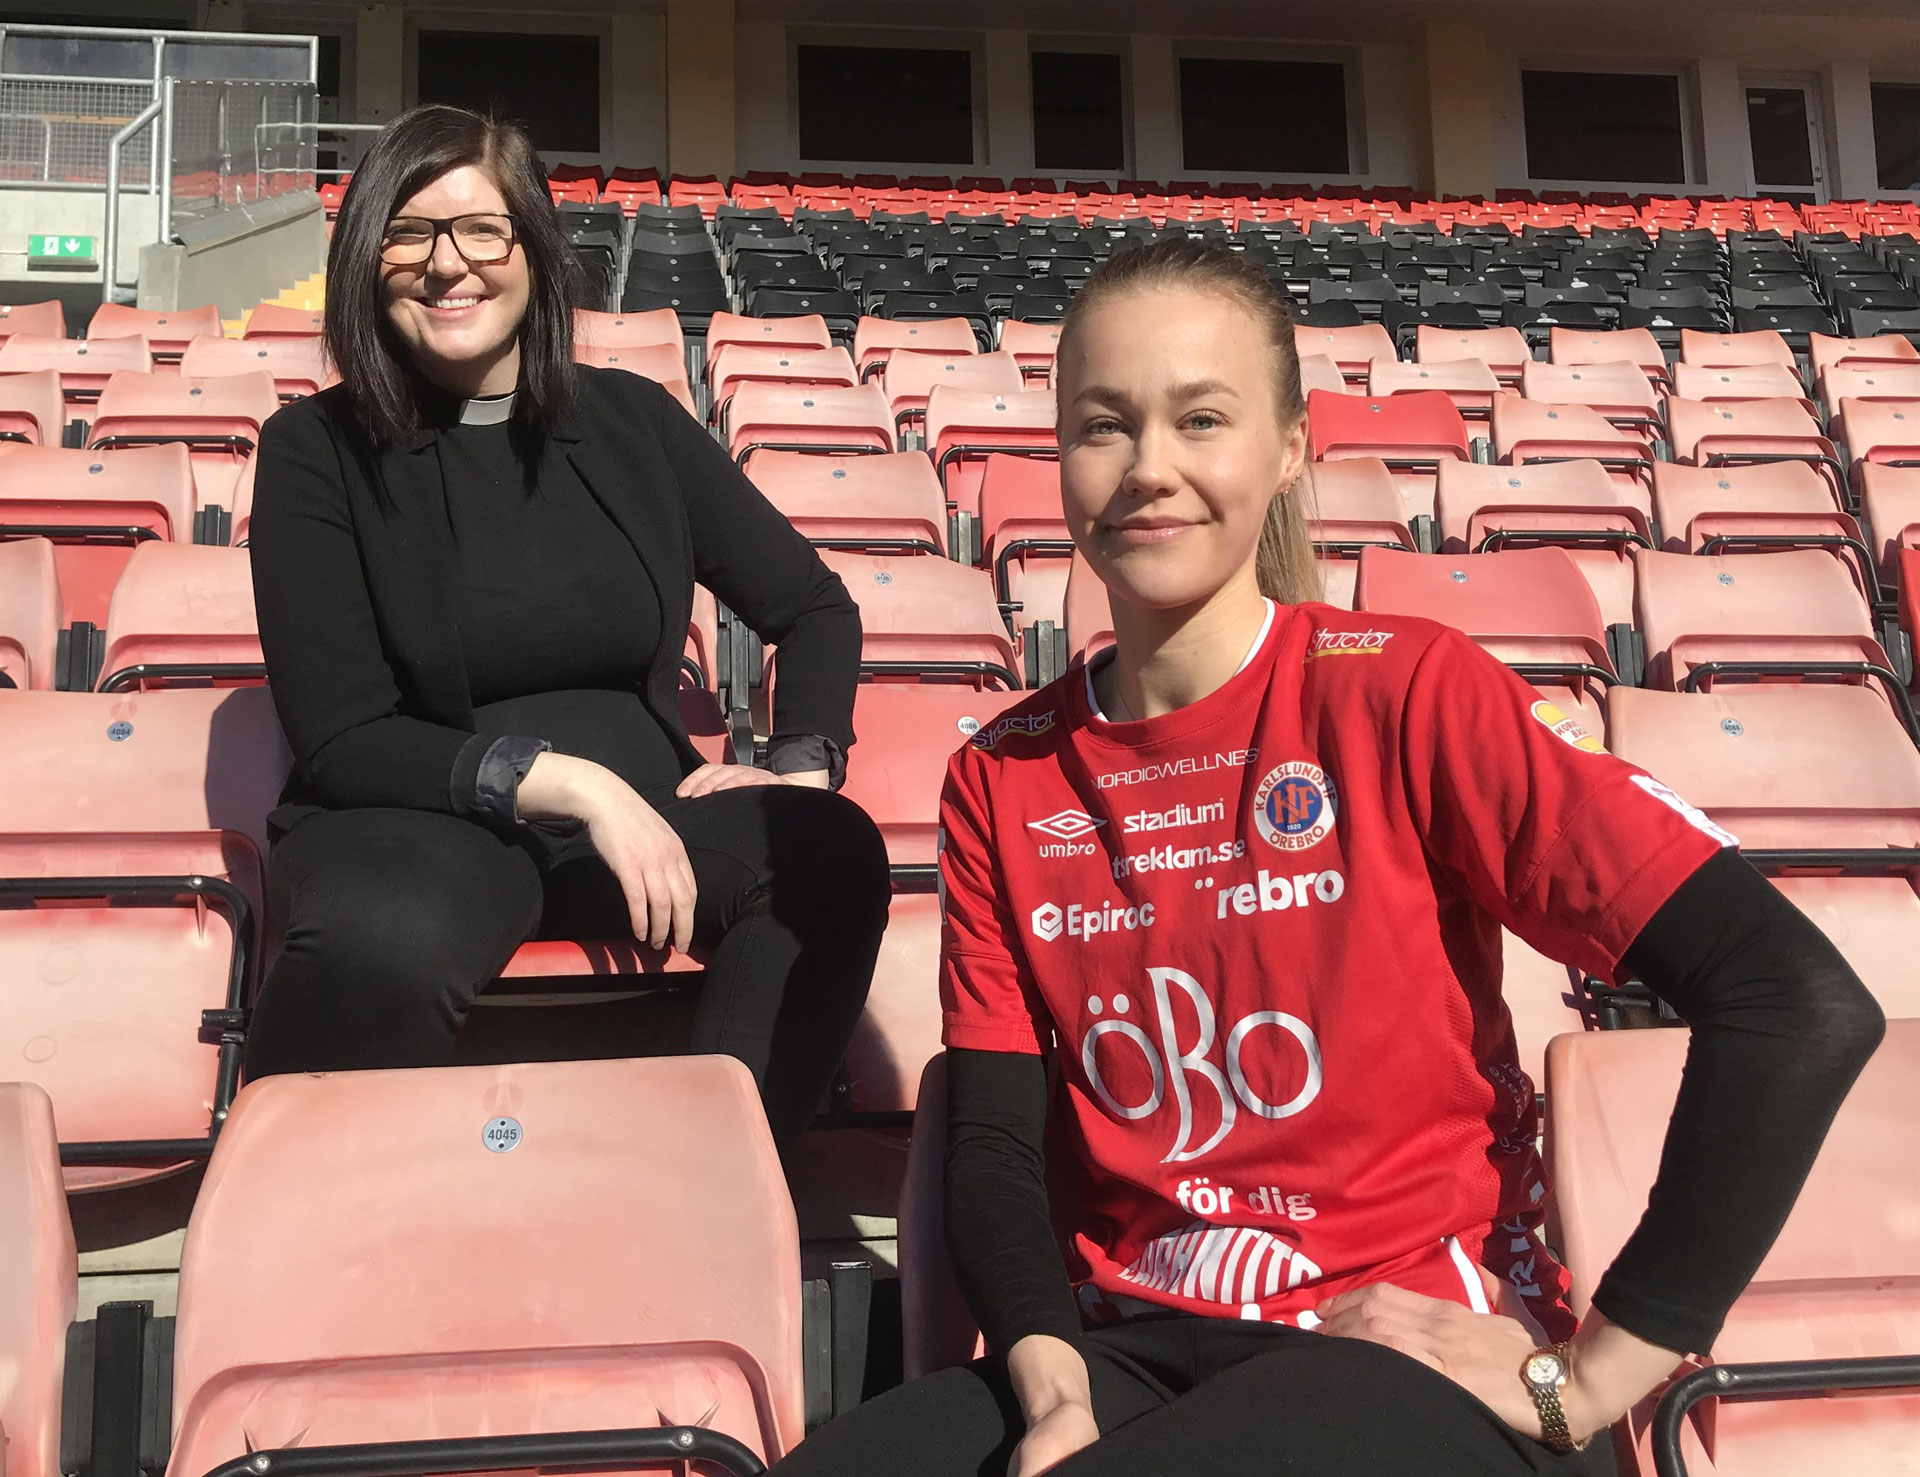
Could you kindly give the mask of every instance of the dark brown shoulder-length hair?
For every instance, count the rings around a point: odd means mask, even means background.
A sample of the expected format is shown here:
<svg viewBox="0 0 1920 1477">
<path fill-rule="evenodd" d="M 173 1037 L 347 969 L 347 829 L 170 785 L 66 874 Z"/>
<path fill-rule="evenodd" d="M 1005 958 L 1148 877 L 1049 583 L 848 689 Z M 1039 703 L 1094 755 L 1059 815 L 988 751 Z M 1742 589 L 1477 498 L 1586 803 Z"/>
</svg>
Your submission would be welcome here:
<svg viewBox="0 0 1920 1477">
<path fill-rule="evenodd" d="M 328 253 L 324 328 L 327 350 L 355 407 L 356 417 L 375 445 L 386 446 L 416 431 L 422 423 L 422 392 L 431 392 L 387 318 L 379 252 L 386 225 L 405 200 L 448 171 L 470 165 L 483 169 L 500 189 L 528 267 L 531 294 L 521 332 L 515 419 L 539 434 L 551 429 L 570 399 L 575 383 L 571 280 L 574 264 L 549 194 L 545 171 L 528 135 L 518 126 L 453 106 L 426 104 L 399 115 L 380 133 L 353 174 L 338 213 Z"/>
</svg>

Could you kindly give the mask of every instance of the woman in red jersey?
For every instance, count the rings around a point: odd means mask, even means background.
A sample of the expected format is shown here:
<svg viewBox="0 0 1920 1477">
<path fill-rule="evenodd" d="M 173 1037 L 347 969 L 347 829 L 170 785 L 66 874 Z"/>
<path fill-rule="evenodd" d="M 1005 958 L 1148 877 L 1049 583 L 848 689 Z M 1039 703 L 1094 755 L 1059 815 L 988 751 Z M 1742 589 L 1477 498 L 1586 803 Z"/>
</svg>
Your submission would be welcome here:
<svg viewBox="0 0 1920 1477">
<path fill-rule="evenodd" d="M 943 1004 L 950 1065 L 947 1241 L 992 1355 L 874 1400 L 801 1445 L 781 1473 L 1105 1477 L 1234 1472 L 1512 1475 L 1585 1471 L 1581 1448 L 1711 1340 L 1783 1221 L 1839 1103 L 1880 1037 L 1880 1011 L 1827 940 L 1737 856 L 1732 839 L 1658 782 L 1536 708 L 1533 691 L 1457 632 L 1425 620 L 1348 613 L 1322 604 L 1299 492 L 1306 437 L 1290 314 L 1260 273 L 1224 247 L 1176 242 L 1118 255 L 1090 278 L 1063 327 L 1058 370 L 1063 499 L 1074 541 L 1110 591 L 1115 645 L 985 728 L 952 760 L 943 806 Z M 1644 980 L 1694 1026 L 1691 1052 L 1649 1209 L 1575 1328 L 1566 1274 L 1537 1237 L 1549 1189 L 1536 1150 L 1536 1105 L 1500 998 L 1502 925 L 1558 960 Z"/>
</svg>

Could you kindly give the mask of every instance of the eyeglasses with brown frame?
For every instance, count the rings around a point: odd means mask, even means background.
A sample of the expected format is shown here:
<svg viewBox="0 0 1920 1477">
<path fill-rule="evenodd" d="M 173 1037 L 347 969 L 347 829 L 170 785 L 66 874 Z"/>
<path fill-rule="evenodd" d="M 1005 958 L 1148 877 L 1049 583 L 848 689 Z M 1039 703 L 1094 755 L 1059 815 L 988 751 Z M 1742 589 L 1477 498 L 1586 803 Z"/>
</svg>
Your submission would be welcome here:
<svg viewBox="0 0 1920 1477">
<path fill-rule="evenodd" d="M 456 250 L 469 265 L 491 265 L 508 259 L 517 240 L 512 216 L 499 213 L 471 213 L 449 218 L 396 217 L 388 222 L 381 240 L 380 260 L 387 265 L 406 266 L 420 265 L 430 260 L 443 233 L 449 236 Z"/>
</svg>

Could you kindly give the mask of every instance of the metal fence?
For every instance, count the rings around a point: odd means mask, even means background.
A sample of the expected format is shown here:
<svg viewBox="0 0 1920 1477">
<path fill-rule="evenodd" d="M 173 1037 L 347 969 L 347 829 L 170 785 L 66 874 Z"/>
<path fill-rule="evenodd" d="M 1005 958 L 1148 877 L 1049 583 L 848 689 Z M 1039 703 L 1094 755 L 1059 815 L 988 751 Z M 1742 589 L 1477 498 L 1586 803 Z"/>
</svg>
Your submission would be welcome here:
<svg viewBox="0 0 1920 1477">
<path fill-rule="evenodd" d="M 314 85 L 305 82 L 167 81 L 161 131 L 167 140 L 172 222 L 292 191 L 315 189 L 316 142 L 314 125 L 317 107 Z"/>
<path fill-rule="evenodd" d="M 153 100 L 152 82 L 20 78 L 0 75 L 0 182 L 99 188 L 105 183 L 108 146 L 113 137 Z M 153 132 L 147 129 L 122 148 L 123 179 L 151 187 Z"/>
</svg>

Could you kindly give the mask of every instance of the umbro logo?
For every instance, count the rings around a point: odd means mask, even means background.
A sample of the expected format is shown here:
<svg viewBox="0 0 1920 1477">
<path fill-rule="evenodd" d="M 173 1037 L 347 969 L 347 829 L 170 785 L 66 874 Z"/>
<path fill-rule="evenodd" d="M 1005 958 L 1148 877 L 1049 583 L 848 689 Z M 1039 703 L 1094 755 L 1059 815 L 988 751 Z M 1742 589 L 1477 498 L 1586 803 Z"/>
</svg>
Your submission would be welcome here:
<svg viewBox="0 0 1920 1477">
<path fill-rule="evenodd" d="M 1079 810 L 1067 809 L 1039 821 L 1028 823 L 1028 828 L 1062 840 L 1075 840 L 1107 823 L 1104 819 L 1094 818 Z"/>
</svg>

